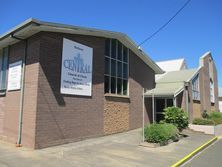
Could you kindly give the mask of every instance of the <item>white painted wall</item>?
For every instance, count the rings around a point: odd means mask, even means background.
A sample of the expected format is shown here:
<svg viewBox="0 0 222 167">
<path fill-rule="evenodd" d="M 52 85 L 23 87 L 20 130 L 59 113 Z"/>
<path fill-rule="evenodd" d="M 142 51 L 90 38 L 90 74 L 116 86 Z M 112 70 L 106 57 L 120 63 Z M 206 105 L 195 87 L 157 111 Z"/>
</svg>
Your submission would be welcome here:
<svg viewBox="0 0 222 167">
<path fill-rule="evenodd" d="M 189 124 L 189 128 L 195 131 L 202 132 L 206 134 L 209 134 L 217 136 L 221 136 L 222 134 L 222 127 L 221 123 L 220 125 L 212 126 L 214 125 L 199 125 Z"/>
</svg>

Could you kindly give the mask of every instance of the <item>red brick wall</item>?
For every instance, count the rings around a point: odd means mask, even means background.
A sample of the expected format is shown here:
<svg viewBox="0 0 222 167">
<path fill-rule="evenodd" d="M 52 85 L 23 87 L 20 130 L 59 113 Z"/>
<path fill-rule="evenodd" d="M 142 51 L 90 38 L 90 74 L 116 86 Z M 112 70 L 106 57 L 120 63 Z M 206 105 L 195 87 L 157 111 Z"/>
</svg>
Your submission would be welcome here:
<svg viewBox="0 0 222 167">
<path fill-rule="evenodd" d="M 130 54 L 130 64 L 129 69 L 130 67 L 129 74 L 130 75 L 129 82 L 129 86 L 130 106 L 130 129 L 134 129 L 137 128 L 142 127 L 142 112 L 143 101 L 142 97 L 143 93 L 143 88 L 150 89 L 154 88 L 155 76 L 154 71 L 150 68 L 137 56 L 132 52 Z M 147 120 L 151 121 L 152 119 L 152 109 L 151 111 L 149 107 L 146 106 L 149 104 L 146 104 L 145 111 L 146 115 L 145 116 Z"/>
<path fill-rule="evenodd" d="M 24 103 L 23 123 L 22 134 L 22 145 L 33 148 L 41 148 L 79 140 L 90 137 L 105 135 L 104 127 L 105 105 L 107 98 L 104 97 L 104 44 L 105 39 L 91 36 L 75 35 L 58 33 L 42 32 L 28 39 L 28 49 L 25 80 Z M 63 37 L 73 40 L 93 48 L 93 78 L 92 97 L 65 95 L 60 94 L 60 78 L 61 70 L 62 48 Z M 109 104 L 115 104 L 119 109 L 124 110 L 124 121 L 118 123 L 124 124 L 124 128 L 120 129 L 111 129 L 112 134 L 130 129 L 134 129 L 142 126 L 142 93 L 143 87 L 150 89 L 154 87 L 154 72 L 149 67 L 132 52 L 130 52 L 129 69 L 129 99 L 118 98 L 118 103 L 116 98 L 109 98 Z M 20 91 L 6 92 L 6 96 L 0 97 L 0 132 L 1 136 L 5 136 L 6 140 L 16 143 L 18 134 L 18 127 L 20 96 Z M 9 59 L 9 64 L 22 59 L 21 58 L 24 54 L 24 42 L 19 42 L 10 48 Z M 145 115 L 147 122 L 151 116 L 150 113 Z M 149 105 L 144 108 L 149 113 Z M 116 119 L 115 115 L 111 116 Z"/>
<path fill-rule="evenodd" d="M 200 80 L 199 79 L 200 87 L 200 106 L 201 114 L 204 110 L 211 111 L 213 107 L 213 109 L 218 111 L 219 110 L 218 103 L 218 87 L 217 72 L 216 67 L 212 59 L 213 67 L 214 68 L 210 68 L 209 63 L 209 59 L 211 59 L 211 58 L 210 54 L 206 56 L 202 58 L 201 57 L 202 65 L 203 65 L 199 72 Z M 211 105 L 210 88 L 210 73 L 212 74 L 212 78 L 214 83 L 215 103 L 212 103 Z"/>
<path fill-rule="evenodd" d="M 39 39 L 38 34 L 28 39 L 27 59 L 26 64 L 25 84 L 24 101 L 23 123 L 22 134 L 22 145 L 34 148 L 35 130 L 35 117 L 36 113 L 37 91 L 38 68 L 39 46 Z M 0 124 L 2 133 L 1 135 L 4 139 L 13 143 L 17 143 L 18 131 L 19 110 L 20 102 L 20 89 L 15 91 L 7 91 L 5 96 L 0 96 L 1 106 L 1 114 L 4 119 L 0 119 Z M 25 42 L 19 42 L 9 47 L 9 64 L 21 60 L 25 52 Z"/>
<path fill-rule="evenodd" d="M 103 135 L 104 87 L 103 81 L 104 75 L 104 39 L 95 37 L 54 33 L 42 33 L 41 43 L 39 80 L 38 99 L 37 113 L 36 132 L 36 148 L 40 148 L 53 145 L 74 141 L 93 136 L 98 136 Z M 63 37 L 83 44 L 93 48 L 93 77 L 92 97 L 68 95 L 64 95 L 60 94 L 60 82 L 61 66 Z"/>
<path fill-rule="evenodd" d="M 8 141 L 15 143 L 17 142 L 18 128 L 19 111 L 20 97 L 20 91 L 7 91 L 5 97 L 3 97 L 5 102 L 4 113 L 4 124 L 3 126 L 4 130 L 3 135 L 6 136 Z M 8 61 L 9 64 L 21 60 L 21 58 L 24 53 L 24 46 L 25 46 L 23 42 L 20 42 L 12 46 L 10 46 L 9 53 L 9 63 Z"/>
<path fill-rule="evenodd" d="M 210 68 L 209 65 L 209 59 L 211 59 L 211 58 L 210 54 L 200 58 L 201 66 L 202 66 L 200 70 L 199 71 L 199 81 L 200 97 L 200 101 L 194 101 L 192 95 L 192 86 L 191 88 L 192 83 L 190 81 L 189 91 L 190 105 L 189 103 L 190 109 L 190 121 L 191 121 L 195 118 L 200 117 L 204 110 L 208 111 L 209 112 L 214 110 L 218 111 L 218 87 L 217 72 L 216 67 L 212 59 L 213 64 L 213 68 Z M 212 74 L 212 78 L 214 83 L 215 103 L 211 103 L 210 90 L 210 73 Z"/>
<path fill-rule="evenodd" d="M 3 128 L 4 123 L 3 125 L 4 122 L 4 112 L 5 114 L 4 110 L 5 106 L 4 98 L 2 97 L 0 97 L 0 136 L 2 136 L 4 131 Z"/>
<path fill-rule="evenodd" d="M 38 80 L 39 70 L 39 57 L 40 41 L 39 34 L 35 35 L 37 36 L 34 36 L 28 40 L 28 45 L 26 63 L 25 85 L 24 94 L 24 109 L 23 113 L 22 138 L 22 143 L 24 146 L 34 148 L 35 144 L 35 140 L 36 122 L 37 99 Z"/>
<path fill-rule="evenodd" d="M 104 130 L 104 106 L 106 102 L 104 95 L 104 38 L 92 37 L 86 36 L 43 32 L 42 34 L 40 49 L 40 63 L 37 113 L 36 132 L 36 148 L 40 148 L 69 142 L 83 139 L 88 137 L 104 135 L 105 131 Z M 63 37 L 73 40 L 93 48 L 93 90 L 92 97 L 65 95 L 60 94 L 60 76 L 62 53 L 62 41 Z M 142 126 L 142 87 L 149 88 L 149 89 L 153 87 L 154 79 L 154 72 L 141 60 L 133 53 L 130 53 L 129 90 L 130 97 L 128 100 L 119 98 L 118 103 L 116 102 L 116 98 L 109 98 L 109 104 L 113 102 L 117 105 L 123 106 L 122 108 L 129 110 L 129 128 L 127 128 L 127 118 L 123 120 L 126 123 L 122 129 L 117 128 L 116 130 L 111 129 L 110 132 L 115 133 L 130 129 L 134 129 Z M 127 117 L 127 113 L 124 113 L 124 117 Z M 124 107 L 126 104 L 130 107 Z"/>
<path fill-rule="evenodd" d="M 143 88 L 148 89 L 152 89 L 154 86 L 154 71 L 150 68 L 137 56 L 132 52 L 130 52 L 129 57 L 129 98 L 113 97 L 105 97 L 105 125 L 104 130 L 106 134 L 115 133 L 137 128 L 142 127 L 143 97 L 142 99 L 143 92 Z M 144 108 L 145 114 L 145 119 L 146 123 L 152 122 L 152 110 L 150 101 L 146 99 Z M 116 123 L 118 125 L 112 125 Z"/>
<path fill-rule="evenodd" d="M 109 134 L 121 132 L 129 130 L 129 106 L 130 100 L 129 98 L 117 97 L 107 97 L 105 98 L 104 107 L 104 134 Z"/>
</svg>

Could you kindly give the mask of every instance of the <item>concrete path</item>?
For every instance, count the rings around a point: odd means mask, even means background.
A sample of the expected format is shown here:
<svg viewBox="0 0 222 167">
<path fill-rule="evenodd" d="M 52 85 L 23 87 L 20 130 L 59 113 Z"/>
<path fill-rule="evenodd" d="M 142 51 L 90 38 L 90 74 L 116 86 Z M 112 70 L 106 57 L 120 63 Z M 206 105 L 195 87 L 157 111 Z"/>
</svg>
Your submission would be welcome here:
<svg viewBox="0 0 222 167">
<path fill-rule="evenodd" d="M 183 166 L 196 167 L 217 167 L 222 166 L 222 139 L 219 140 L 211 146 L 201 152 L 185 165 Z"/>
<path fill-rule="evenodd" d="M 138 146 L 141 140 L 141 130 L 134 130 L 129 132 L 113 135 L 98 138 L 90 139 L 83 141 L 68 144 L 39 150 L 32 150 L 25 148 L 16 148 L 12 145 L 0 141 L 0 167 L 38 167 L 42 166 L 53 167 L 68 167 L 77 166 L 86 167 L 95 166 L 100 167 L 118 166 L 125 167 L 134 166 L 132 167 L 139 166 L 150 167 L 170 166 L 189 153 L 213 137 L 209 135 L 205 135 L 201 133 L 195 133 L 191 131 L 184 131 L 189 137 L 184 138 L 179 141 L 180 142 L 172 143 L 169 145 L 157 148 L 150 148 L 146 147 Z"/>
</svg>

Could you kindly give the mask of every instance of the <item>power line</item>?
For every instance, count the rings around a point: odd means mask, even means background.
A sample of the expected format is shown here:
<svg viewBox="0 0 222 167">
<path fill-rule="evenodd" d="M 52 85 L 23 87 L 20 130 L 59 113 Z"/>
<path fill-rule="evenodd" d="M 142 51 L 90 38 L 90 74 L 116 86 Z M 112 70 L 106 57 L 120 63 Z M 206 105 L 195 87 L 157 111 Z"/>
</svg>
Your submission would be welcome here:
<svg viewBox="0 0 222 167">
<path fill-rule="evenodd" d="M 173 15 L 170 19 L 157 30 L 143 41 L 137 46 L 139 47 L 140 46 L 149 40 L 162 30 L 164 28 L 179 14 L 188 4 L 191 0 L 187 0 L 185 4 Z"/>
</svg>

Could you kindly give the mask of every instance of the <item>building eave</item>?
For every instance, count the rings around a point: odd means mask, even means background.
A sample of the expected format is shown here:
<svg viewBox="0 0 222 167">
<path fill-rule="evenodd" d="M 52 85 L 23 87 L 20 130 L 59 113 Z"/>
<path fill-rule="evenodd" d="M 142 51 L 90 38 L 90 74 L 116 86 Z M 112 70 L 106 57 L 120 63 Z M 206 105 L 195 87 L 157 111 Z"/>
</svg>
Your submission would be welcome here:
<svg viewBox="0 0 222 167">
<path fill-rule="evenodd" d="M 10 30 L 0 36 L 0 49 L 9 45 L 11 45 L 19 41 L 11 37 L 11 35 L 14 35 L 20 38 L 26 39 L 27 38 L 37 33 L 42 31 L 55 32 L 63 33 L 76 34 L 94 36 L 108 38 L 113 38 L 117 39 L 121 42 L 127 47 L 131 49 L 139 58 L 143 60 L 144 63 L 154 70 L 155 74 L 161 74 L 165 72 L 144 52 L 138 49 L 138 47 L 133 40 L 129 38 L 126 34 L 118 32 L 109 31 L 103 30 L 97 30 L 99 29 L 81 27 L 68 25 L 55 23 L 46 22 L 31 18 L 27 20 Z"/>
</svg>

